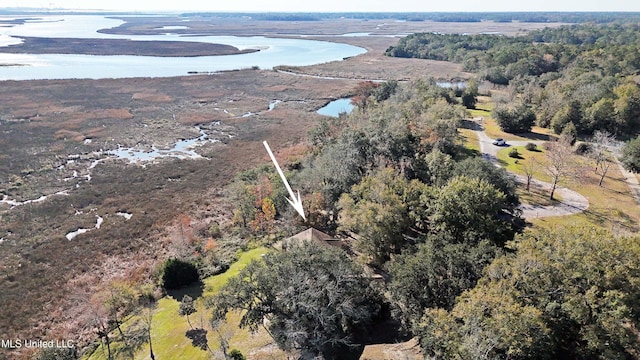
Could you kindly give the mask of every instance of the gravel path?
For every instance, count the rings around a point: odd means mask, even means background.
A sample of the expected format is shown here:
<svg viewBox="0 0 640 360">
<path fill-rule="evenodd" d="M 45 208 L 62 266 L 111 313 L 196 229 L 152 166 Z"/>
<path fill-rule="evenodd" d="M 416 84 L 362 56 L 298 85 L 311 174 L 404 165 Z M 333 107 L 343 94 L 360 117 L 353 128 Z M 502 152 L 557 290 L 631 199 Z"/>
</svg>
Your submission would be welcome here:
<svg viewBox="0 0 640 360">
<path fill-rule="evenodd" d="M 563 199 L 558 205 L 542 206 L 537 206 L 523 203 L 520 207 L 523 218 L 531 218 L 561 216 L 575 214 L 585 211 L 589 206 L 588 200 L 583 196 L 576 192 L 563 187 L 556 187 L 556 193 Z M 480 149 L 483 158 L 491 162 L 496 166 L 500 166 L 497 158 L 497 154 L 503 147 L 492 145 L 493 139 L 487 136 L 484 130 L 476 130 L 480 145 Z M 543 143 L 542 141 L 508 141 L 506 146 L 523 146 L 530 142 L 539 145 Z M 532 185 L 550 191 L 552 184 L 532 179 Z M 521 175 L 511 174 L 519 183 L 526 184 L 526 177 Z"/>
</svg>

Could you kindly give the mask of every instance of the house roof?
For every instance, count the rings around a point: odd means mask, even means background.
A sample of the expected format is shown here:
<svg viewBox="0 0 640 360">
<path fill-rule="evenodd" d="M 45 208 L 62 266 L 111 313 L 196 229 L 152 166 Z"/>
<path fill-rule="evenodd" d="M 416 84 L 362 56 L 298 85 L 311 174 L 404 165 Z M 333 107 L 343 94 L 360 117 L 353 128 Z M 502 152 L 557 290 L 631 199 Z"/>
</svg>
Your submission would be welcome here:
<svg viewBox="0 0 640 360">
<path fill-rule="evenodd" d="M 329 235 L 314 228 L 310 228 L 303 231 L 284 240 L 287 241 L 294 241 L 298 240 L 307 241 L 321 241 L 334 240 L 332 236 Z"/>
<path fill-rule="evenodd" d="M 315 241 L 329 245 L 341 247 L 341 241 L 325 233 L 314 228 L 310 228 L 283 240 L 278 244 L 274 245 L 274 247 L 281 248 L 285 248 L 289 245 L 292 245 L 298 243 Z"/>
</svg>

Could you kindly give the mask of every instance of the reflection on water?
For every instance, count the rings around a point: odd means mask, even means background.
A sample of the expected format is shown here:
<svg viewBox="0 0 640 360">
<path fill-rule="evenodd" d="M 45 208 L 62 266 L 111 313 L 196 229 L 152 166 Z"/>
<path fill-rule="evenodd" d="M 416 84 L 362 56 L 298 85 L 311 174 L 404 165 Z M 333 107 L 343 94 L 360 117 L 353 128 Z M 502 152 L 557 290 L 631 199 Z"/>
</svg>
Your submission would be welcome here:
<svg viewBox="0 0 640 360">
<path fill-rule="evenodd" d="M 190 159 L 201 158 L 201 156 L 191 149 L 200 146 L 207 142 L 216 142 L 220 140 L 210 139 L 203 129 L 197 128 L 200 132 L 200 136 L 196 138 L 181 140 L 175 143 L 175 144 L 172 148 L 165 150 L 153 147 L 151 151 L 139 150 L 132 148 L 128 148 L 120 147 L 116 150 L 107 151 L 107 154 L 116 156 L 118 158 L 126 159 L 132 162 L 139 162 L 152 161 L 159 158 L 172 157 L 182 159 Z"/>
<path fill-rule="evenodd" d="M 124 220 L 130 220 L 133 216 L 133 214 L 124 212 L 117 212 L 116 215 L 122 217 L 126 219 Z"/>
<path fill-rule="evenodd" d="M 0 203 L 3 203 L 8 204 L 12 208 L 23 205 L 42 202 L 48 199 L 51 195 L 43 195 L 36 199 L 27 200 L 23 201 L 18 201 L 10 199 L 9 199 L 8 195 L 4 194 L 2 199 L 0 199 Z M 65 190 L 66 191 L 60 191 L 53 194 L 54 195 L 69 195 L 69 191 Z"/>
<path fill-rule="evenodd" d="M 351 98 L 345 98 L 332 101 L 317 111 L 319 114 L 332 117 L 338 117 L 342 113 L 348 114 L 352 112 L 355 107 L 351 102 Z"/>
</svg>

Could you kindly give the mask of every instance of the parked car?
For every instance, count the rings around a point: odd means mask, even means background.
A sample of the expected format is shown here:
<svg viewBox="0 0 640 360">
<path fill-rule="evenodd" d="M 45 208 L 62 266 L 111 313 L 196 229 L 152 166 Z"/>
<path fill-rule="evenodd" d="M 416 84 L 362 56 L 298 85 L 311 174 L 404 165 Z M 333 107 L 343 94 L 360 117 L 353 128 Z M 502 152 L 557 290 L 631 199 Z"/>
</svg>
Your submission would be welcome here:
<svg viewBox="0 0 640 360">
<path fill-rule="evenodd" d="M 493 145 L 499 146 L 503 146 L 506 145 L 506 141 L 505 140 L 501 138 L 497 138 L 497 139 L 493 141 Z"/>
</svg>

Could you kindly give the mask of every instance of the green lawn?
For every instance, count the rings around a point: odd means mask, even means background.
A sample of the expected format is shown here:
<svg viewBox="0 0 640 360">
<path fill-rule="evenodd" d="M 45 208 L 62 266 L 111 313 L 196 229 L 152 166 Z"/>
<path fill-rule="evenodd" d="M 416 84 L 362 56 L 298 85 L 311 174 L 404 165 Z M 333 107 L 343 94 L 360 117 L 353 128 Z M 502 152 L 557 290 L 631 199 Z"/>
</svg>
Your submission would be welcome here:
<svg viewBox="0 0 640 360">
<path fill-rule="evenodd" d="M 476 131 L 474 131 L 470 129 L 460 128 L 458 130 L 461 135 L 463 139 L 463 145 L 468 149 L 477 152 L 479 155 L 480 151 L 480 145 L 479 140 L 475 132 Z"/>
<path fill-rule="evenodd" d="M 186 319 L 178 315 L 179 300 L 171 296 L 166 296 L 158 301 L 157 306 L 153 314 L 152 331 L 152 341 L 154 353 L 157 359 L 179 359 L 202 360 L 211 358 L 210 354 L 206 351 L 193 346 L 185 334 L 190 328 Z M 199 286 L 195 286 L 181 290 L 173 295 L 180 298 L 183 293 L 197 294 L 201 291 L 204 297 L 215 294 L 230 278 L 236 275 L 251 261 L 259 258 L 270 250 L 264 247 L 260 247 L 241 254 L 238 260 L 224 273 L 207 278 L 203 281 L 204 289 Z M 229 314 L 225 328 L 233 334 L 230 343 L 232 348 L 237 348 L 245 354 L 255 349 L 268 345 L 272 340 L 264 330 L 252 335 L 247 329 L 238 329 L 240 314 Z M 199 311 L 189 317 L 193 326 L 208 328 L 209 313 L 199 300 Z M 84 359 L 97 360 L 106 360 L 106 352 L 99 347 L 93 354 L 87 355 Z M 135 359 L 149 359 L 149 348 L 147 343 L 135 353 Z M 209 346 L 215 350 L 219 346 L 214 333 L 210 329 L 207 334 Z M 139 319 L 139 315 L 133 315 L 123 325 L 124 330 L 130 324 Z M 112 339 L 120 339 L 116 331 L 111 334 Z M 112 350 L 120 348 L 118 342 L 113 342 Z M 271 354 L 276 358 L 283 358 L 275 354 Z"/>
<path fill-rule="evenodd" d="M 524 164 L 532 157 L 536 165 L 533 178 L 546 182 L 551 182 L 551 177 L 545 173 L 544 166 L 545 160 L 544 151 L 539 146 L 537 151 L 527 151 L 524 146 L 509 146 L 498 151 L 497 156 L 500 165 L 510 172 L 521 175 L 525 175 Z M 520 156 L 520 158 L 512 158 L 508 156 L 509 152 L 513 149 L 517 149 Z"/>
<path fill-rule="evenodd" d="M 509 172 L 525 176 L 524 165 L 530 158 L 534 159 L 536 166 L 536 171 L 534 171 L 534 179 L 546 182 L 550 182 L 551 178 L 545 173 L 543 164 L 544 162 L 544 150 L 534 151 L 527 151 L 524 146 L 511 146 L 498 151 L 497 157 L 500 164 Z M 559 194 L 554 194 L 554 200 L 549 199 L 547 190 L 532 188 L 527 192 L 524 185 L 518 187 L 517 191 L 522 203 L 543 206 L 553 205 L 562 200 Z M 507 155 L 511 149 L 517 149 L 520 155 L 520 158 L 512 158 Z"/>
<path fill-rule="evenodd" d="M 584 213 L 568 216 L 534 219 L 530 221 L 537 226 L 563 226 L 567 224 L 590 224 L 602 227 L 622 233 L 631 232 L 640 230 L 640 206 L 636 203 L 631 194 L 628 185 L 624 182 L 623 177 L 615 166 L 611 167 L 604 180 L 602 186 L 598 186 L 600 176 L 594 172 L 593 166 L 590 160 L 584 157 L 576 156 L 574 160 L 575 171 L 576 175 L 563 180 L 560 185 L 578 192 L 589 200 L 589 208 Z M 539 169 L 533 177 L 543 181 L 550 182 L 550 177 L 544 173 L 544 150 L 537 152 L 531 152 L 521 147 L 509 147 L 499 151 L 497 156 L 499 161 L 509 172 L 524 175 L 523 164 L 530 156 L 540 162 Z M 522 159 L 509 158 L 508 153 L 511 148 L 517 148 Z M 522 202 L 535 201 L 535 197 L 529 200 L 525 197 Z"/>
</svg>

